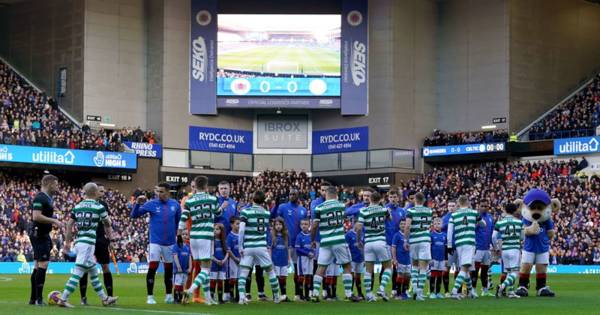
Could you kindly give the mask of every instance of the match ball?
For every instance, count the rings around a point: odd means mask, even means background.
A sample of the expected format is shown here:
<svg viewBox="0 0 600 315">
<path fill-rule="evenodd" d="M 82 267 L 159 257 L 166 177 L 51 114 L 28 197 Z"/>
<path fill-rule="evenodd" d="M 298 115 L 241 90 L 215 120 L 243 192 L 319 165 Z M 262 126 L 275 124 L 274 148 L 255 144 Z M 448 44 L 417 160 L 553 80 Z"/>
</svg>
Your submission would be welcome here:
<svg viewBox="0 0 600 315">
<path fill-rule="evenodd" d="M 56 290 L 51 292 L 48 295 L 48 304 L 50 305 L 54 305 L 58 304 L 59 301 L 61 296 L 61 292 Z"/>
</svg>

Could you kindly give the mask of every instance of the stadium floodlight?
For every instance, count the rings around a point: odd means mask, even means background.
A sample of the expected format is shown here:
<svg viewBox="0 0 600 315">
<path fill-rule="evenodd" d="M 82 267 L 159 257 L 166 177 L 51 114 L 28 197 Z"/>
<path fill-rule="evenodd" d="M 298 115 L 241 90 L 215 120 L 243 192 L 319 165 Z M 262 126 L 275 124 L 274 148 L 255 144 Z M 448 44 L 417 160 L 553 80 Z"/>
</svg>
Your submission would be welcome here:
<svg viewBox="0 0 600 315">
<path fill-rule="evenodd" d="M 481 129 L 486 130 L 492 129 L 496 129 L 498 127 L 495 125 L 485 125 L 481 126 Z"/>
<path fill-rule="evenodd" d="M 113 123 L 100 123 L 99 125 L 103 127 L 114 127 L 117 126 Z"/>
</svg>

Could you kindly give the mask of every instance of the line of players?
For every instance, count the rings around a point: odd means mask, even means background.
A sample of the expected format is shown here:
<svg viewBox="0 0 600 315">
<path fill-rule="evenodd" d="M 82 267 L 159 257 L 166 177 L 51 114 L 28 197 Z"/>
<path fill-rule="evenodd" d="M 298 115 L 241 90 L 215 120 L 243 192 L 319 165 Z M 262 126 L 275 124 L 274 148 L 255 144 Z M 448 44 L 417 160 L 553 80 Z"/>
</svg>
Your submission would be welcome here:
<svg viewBox="0 0 600 315">
<path fill-rule="evenodd" d="M 391 247 L 386 237 L 389 227 L 395 227 L 392 209 L 381 206 L 381 194 L 365 190 L 363 203 L 356 214 L 338 201 L 337 187 L 325 184 L 321 188 L 322 197 L 313 202 L 312 226 L 309 230 L 309 218 L 299 218 L 301 229 L 293 243 L 298 281 L 304 284 L 304 296 L 318 303 L 323 279 L 328 268 L 333 276 L 341 265 L 345 298 L 350 301 L 361 301 L 360 276 L 362 269 L 361 254 L 364 254 L 365 267 L 364 278 L 367 301 L 376 301 L 372 288 L 375 263 L 381 263 L 382 271 L 377 296 L 387 302 L 386 285 L 395 279 L 395 294 L 400 298 L 406 298 L 409 280 L 416 300 L 424 300 L 423 290 L 429 276 L 432 285 L 430 297 L 440 298 L 440 283 L 448 284 L 445 257 L 447 253 L 456 258 L 460 268 L 451 297 L 461 299 L 459 292 L 464 282 L 470 297 L 477 297 L 469 273 L 475 257 L 476 229 L 491 226 L 491 219 L 468 207 L 467 197 L 458 198 L 458 208 L 447 216 L 447 234 L 441 233 L 441 220 L 437 219 L 431 233 L 432 210 L 424 206 L 425 199 L 422 193 L 414 194 L 414 205 L 409 205 L 406 215 L 399 216 L 399 231 L 393 235 Z M 149 304 L 156 304 L 152 292 L 158 262 L 162 260 L 165 264 L 166 303 L 187 303 L 195 289 L 202 287 L 207 305 L 217 304 L 210 290 L 211 279 L 220 284 L 230 274 L 229 283 L 233 282 L 237 273 L 237 295 L 230 289 L 225 295 L 225 300 L 237 300 L 241 305 L 248 302 L 245 292 L 247 277 L 255 264 L 261 266 L 268 274 L 275 303 L 285 299 L 285 286 L 290 256 L 285 245 L 291 245 L 285 215 L 275 220 L 272 229 L 270 223 L 271 214 L 261 206 L 264 202 L 264 193 L 258 191 L 253 194 L 253 204 L 241 211 L 240 217 L 231 219 L 232 232 L 226 237 L 224 227 L 218 224 L 215 229 L 215 219 L 223 210 L 216 197 L 208 194 L 207 177 L 199 176 L 194 181 L 196 187 L 193 195 L 185 201 L 182 213 L 177 202 L 168 197 L 168 186 L 157 185 L 157 198 L 147 202 L 143 196 L 138 199 L 130 216 L 137 217 L 150 213 L 149 269 L 147 279 Z M 104 293 L 95 268 L 94 251 L 97 226 L 102 220 L 107 235 L 111 235 L 110 224 L 105 206 L 96 201 L 99 196 L 97 184 L 89 183 L 84 188 L 86 199 L 75 208 L 68 223 L 65 248 L 69 248 L 71 226 L 77 225 L 78 231 L 75 249 L 77 256 L 75 271 L 67 283 L 58 305 L 69 306 L 67 299 L 83 275 L 89 272 L 95 289 L 105 305 L 115 304 L 116 299 Z M 513 218 L 516 206 L 506 207 L 506 217 L 497 223 L 495 237 L 503 240 L 502 245 L 504 267 L 510 274 L 500 286 L 498 292 L 508 287 L 510 297 L 519 296 L 511 291 L 519 264 L 518 254 L 506 255 L 519 249 L 523 233 L 529 237 L 539 237 L 541 227 L 537 225 L 523 229 L 521 221 Z M 187 290 L 183 290 L 185 279 L 191 263 L 189 254 L 202 265 L 201 271 Z M 544 265 L 544 253 L 530 255 L 526 248 L 524 252 L 525 265 L 533 263 Z M 191 219 L 190 241 L 191 253 L 184 249 L 183 238 L 187 219 Z M 547 296 L 553 295 L 541 277 L 538 269 L 538 295 Z M 335 297 L 335 281 L 328 280 L 328 297 Z M 391 207 L 397 207 L 397 192 L 390 192 Z M 519 291 L 526 290 L 525 276 L 521 274 Z M 547 194 L 529 202 L 545 204 Z M 355 225 L 346 233 L 348 226 L 344 224 L 348 216 Z M 171 296 L 173 271 L 175 270 L 175 297 Z M 311 281 L 313 260 L 317 260 L 317 268 Z M 177 245 L 172 245 L 177 224 Z M 353 286 L 357 287 L 359 294 L 353 296 Z M 483 278 L 487 278 L 487 271 L 483 270 Z"/>
</svg>

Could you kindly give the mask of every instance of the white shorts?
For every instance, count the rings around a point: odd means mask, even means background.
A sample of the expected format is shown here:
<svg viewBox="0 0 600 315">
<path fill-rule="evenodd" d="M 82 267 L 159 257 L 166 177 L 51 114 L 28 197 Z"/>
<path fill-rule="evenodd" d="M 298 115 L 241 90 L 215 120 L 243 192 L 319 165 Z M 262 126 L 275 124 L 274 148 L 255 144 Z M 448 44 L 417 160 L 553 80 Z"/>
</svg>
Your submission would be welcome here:
<svg viewBox="0 0 600 315">
<path fill-rule="evenodd" d="M 379 262 L 383 263 L 391 260 L 390 253 L 385 242 L 386 241 L 375 241 L 377 242 L 372 242 L 364 244 L 364 252 L 365 262 Z"/>
<path fill-rule="evenodd" d="M 476 250 L 475 252 L 474 261 L 477 262 L 481 263 L 483 265 L 490 265 L 491 261 L 491 254 L 490 250 Z"/>
<path fill-rule="evenodd" d="M 450 254 L 448 254 L 448 260 L 446 261 L 447 265 L 447 268 L 449 268 L 453 266 L 457 269 L 459 269 L 458 258 L 458 256 L 455 251 L 454 253 Z"/>
<path fill-rule="evenodd" d="M 244 252 L 240 262 L 240 266 L 248 269 L 252 269 L 255 265 L 259 265 L 263 268 L 267 268 L 272 266 L 271 258 L 267 249 L 263 247 L 257 248 L 248 248 L 244 249 Z"/>
<path fill-rule="evenodd" d="M 518 269 L 520 265 L 520 251 L 517 249 L 512 249 L 508 250 L 503 250 L 502 253 L 502 262 L 503 272 L 507 272 Z"/>
<path fill-rule="evenodd" d="M 77 243 L 74 247 L 74 251 L 76 254 L 76 264 L 84 268 L 90 268 L 96 265 L 96 260 L 94 256 L 95 246 L 90 244 L 82 243 Z"/>
<path fill-rule="evenodd" d="M 458 257 L 458 265 L 461 266 L 472 266 L 475 252 L 475 246 L 471 245 L 464 245 L 456 248 L 456 253 L 455 253 Z"/>
<path fill-rule="evenodd" d="M 185 285 L 187 281 L 188 275 L 187 273 L 176 273 L 174 276 L 174 285 L 179 286 L 183 286 Z"/>
<path fill-rule="evenodd" d="M 354 262 L 352 262 L 351 265 L 351 271 L 352 273 L 361 274 L 365 272 L 365 263 L 363 262 L 358 263 Z"/>
<path fill-rule="evenodd" d="M 411 273 L 412 265 L 407 265 L 399 264 L 397 267 L 397 272 L 398 274 L 402 273 L 405 274 L 409 274 Z"/>
<path fill-rule="evenodd" d="M 325 275 L 330 277 L 335 276 L 339 276 L 340 274 L 340 266 L 334 263 L 332 264 L 331 264 L 327 267 Z"/>
<path fill-rule="evenodd" d="M 280 277 L 281 276 L 288 276 L 289 270 L 289 266 L 274 266 L 274 269 L 276 276 Z"/>
<path fill-rule="evenodd" d="M 213 241 L 209 240 L 201 239 L 190 239 L 190 248 L 193 260 L 209 261 L 212 259 L 213 249 Z"/>
<path fill-rule="evenodd" d="M 226 272 L 224 271 L 219 271 L 217 272 L 211 271 L 209 275 L 209 279 L 212 280 L 226 280 Z"/>
<path fill-rule="evenodd" d="M 343 265 L 351 262 L 351 256 L 350 251 L 347 244 L 343 243 L 345 244 L 340 244 L 332 246 L 322 247 L 319 248 L 318 261 L 318 265 L 327 266 L 331 265 L 335 259 L 338 264 Z"/>
<path fill-rule="evenodd" d="M 314 264 L 312 259 L 306 256 L 300 256 L 299 255 L 297 264 L 298 268 L 298 275 L 311 275 L 313 274 L 313 270 Z"/>
<path fill-rule="evenodd" d="M 148 261 L 151 262 L 156 262 L 173 263 L 173 259 L 172 248 L 171 246 L 164 246 L 157 244 L 151 244 L 153 243 L 149 244 L 149 257 Z"/>
<path fill-rule="evenodd" d="M 446 269 L 446 261 L 444 260 L 431 260 L 430 263 L 430 270 L 441 271 L 445 271 Z"/>
<path fill-rule="evenodd" d="M 239 265 L 232 260 L 234 259 L 229 258 L 228 261 L 226 271 L 226 275 L 227 279 L 237 279 L 238 277 L 239 269 Z"/>
<path fill-rule="evenodd" d="M 530 252 L 523 250 L 522 253 L 521 259 L 521 263 L 526 264 L 537 264 L 548 265 L 549 263 L 549 252 L 541 253 L 536 253 Z"/>
<path fill-rule="evenodd" d="M 410 256 L 413 261 L 418 260 L 422 260 L 427 261 L 431 260 L 431 244 L 429 243 L 419 243 L 415 244 L 410 244 L 409 248 L 410 250 Z"/>
</svg>

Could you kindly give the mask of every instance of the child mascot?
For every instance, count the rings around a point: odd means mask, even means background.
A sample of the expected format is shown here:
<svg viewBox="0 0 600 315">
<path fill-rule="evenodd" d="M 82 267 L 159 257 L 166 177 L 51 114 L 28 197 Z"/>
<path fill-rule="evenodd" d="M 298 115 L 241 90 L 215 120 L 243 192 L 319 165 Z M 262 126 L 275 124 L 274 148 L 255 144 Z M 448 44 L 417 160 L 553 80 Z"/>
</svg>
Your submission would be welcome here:
<svg viewBox="0 0 600 315">
<path fill-rule="evenodd" d="M 547 192 L 539 189 L 531 189 L 526 194 L 523 200 L 517 200 L 516 202 L 521 214 L 524 228 L 525 238 L 521 258 L 521 263 L 519 281 L 519 287 L 515 293 L 522 297 L 528 296 L 529 280 L 531 269 L 535 263 L 536 275 L 536 295 L 542 297 L 554 297 L 555 293 L 550 290 L 546 283 L 547 277 L 547 267 L 549 263 L 549 258 L 550 242 L 554 236 L 554 223 L 552 219 L 552 214 L 560 210 L 561 205 L 558 199 L 551 199 Z"/>
</svg>

